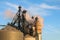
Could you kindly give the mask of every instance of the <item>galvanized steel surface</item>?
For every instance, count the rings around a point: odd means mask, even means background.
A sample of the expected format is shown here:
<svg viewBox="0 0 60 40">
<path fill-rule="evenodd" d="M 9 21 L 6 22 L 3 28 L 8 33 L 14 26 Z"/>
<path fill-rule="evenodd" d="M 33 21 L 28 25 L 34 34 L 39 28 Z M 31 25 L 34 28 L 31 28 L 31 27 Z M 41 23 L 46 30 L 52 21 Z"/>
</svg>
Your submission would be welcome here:
<svg viewBox="0 0 60 40">
<path fill-rule="evenodd" d="M 19 32 L 9 31 L 0 30 L 0 40 L 23 40 L 23 33 Z"/>
<path fill-rule="evenodd" d="M 0 40 L 23 40 L 23 33 L 15 28 L 9 25 L 6 26 L 6 27 L 1 30 L 0 31 Z"/>
</svg>

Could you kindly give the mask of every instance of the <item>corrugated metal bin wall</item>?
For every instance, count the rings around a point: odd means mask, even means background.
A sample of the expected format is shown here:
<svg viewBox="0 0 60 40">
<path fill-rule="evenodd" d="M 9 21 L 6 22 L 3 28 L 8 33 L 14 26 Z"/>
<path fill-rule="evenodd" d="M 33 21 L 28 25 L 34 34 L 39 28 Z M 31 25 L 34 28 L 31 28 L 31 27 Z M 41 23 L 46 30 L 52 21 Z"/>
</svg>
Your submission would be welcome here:
<svg viewBox="0 0 60 40">
<path fill-rule="evenodd" d="M 4 31 L 0 30 L 0 40 L 23 40 L 23 33 L 22 32 L 14 31 Z"/>
</svg>

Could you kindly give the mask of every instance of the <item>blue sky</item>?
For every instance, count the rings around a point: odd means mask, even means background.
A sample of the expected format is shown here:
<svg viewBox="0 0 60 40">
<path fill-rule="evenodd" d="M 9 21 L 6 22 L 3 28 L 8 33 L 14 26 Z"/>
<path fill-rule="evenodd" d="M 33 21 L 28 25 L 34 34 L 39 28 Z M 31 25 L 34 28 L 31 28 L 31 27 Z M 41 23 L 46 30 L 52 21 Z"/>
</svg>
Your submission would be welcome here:
<svg viewBox="0 0 60 40">
<path fill-rule="evenodd" d="M 17 11 L 19 5 L 23 7 L 21 8 L 24 9 L 28 10 L 28 13 L 31 15 L 35 15 L 42 16 L 44 19 L 44 25 L 42 33 L 42 40 L 60 40 L 60 17 L 59 19 L 60 15 L 60 0 L 0 0 L 0 24 L 5 24 L 6 26 L 7 23 L 12 21 L 12 18 L 10 17 L 14 17 L 13 16 Z M 2 28 L 1 26 L 0 28 Z M 11 13 L 11 14 L 10 15 L 10 13 Z"/>
</svg>

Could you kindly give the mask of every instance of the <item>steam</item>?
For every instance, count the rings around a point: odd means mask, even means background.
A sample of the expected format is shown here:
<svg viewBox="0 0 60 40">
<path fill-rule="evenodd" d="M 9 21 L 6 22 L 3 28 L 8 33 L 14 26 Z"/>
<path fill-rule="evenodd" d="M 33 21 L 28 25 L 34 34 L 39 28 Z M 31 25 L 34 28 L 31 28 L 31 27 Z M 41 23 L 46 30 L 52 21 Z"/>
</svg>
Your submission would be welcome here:
<svg viewBox="0 0 60 40">
<path fill-rule="evenodd" d="M 3 13 L 5 13 L 4 17 L 5 19 L 9 19 L 13 18 L 15 14 L 13 14 L 15 13 L 10 10 L 5 10 L 5 12 Z"/>
</svg>

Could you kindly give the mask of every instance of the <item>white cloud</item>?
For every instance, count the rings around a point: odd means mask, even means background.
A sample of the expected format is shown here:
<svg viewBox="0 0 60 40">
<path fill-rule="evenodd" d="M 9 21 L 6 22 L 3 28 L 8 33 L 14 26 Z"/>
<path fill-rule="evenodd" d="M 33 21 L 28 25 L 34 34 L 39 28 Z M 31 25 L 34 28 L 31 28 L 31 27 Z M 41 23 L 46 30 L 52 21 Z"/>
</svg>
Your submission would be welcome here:
<svg viewBox="0 0 60 40">
<path fill-rule="evenodd" d="M 55 10 L 55 9 L 60 9 L 59 7 L 56 6 L 51 6 L 44 3 L 36 5 L 35 4 L 30 4 L 31 3 L 26 1 L 25 2 L 27 2 L 27 4 L 29 4 L 31 6 L 27 7 L 28 8 L 22 7 L 22 9 L 27 9 L 30 12 L 30 15 L 48 16 L 51 15 L 50 11 L 46 10 L 46 9 L 54 9 Z M 7 5 L 16 9 L 18 9 L 18 5 L 7 2 L 6 2 Z M 24 2 L 24 1 L 23 1 Z"/>
<path fill-rule="evenodd" d="M 60 31 L 58 29 L 51 25 L 48 25 L 48 29 L 55 33 L 60 33 Z"/>
<path fill-rule="evenodd" d="M 6 1 L 6 5 L 7 5 L 18 10 L 18 5 L 7 2 Z"/>
<path fill-rule="evenodd" d="M 54 3 L 59 2 L 60 2 L 60 0 L 45 0 L 43 1 L 50 2 L 56 2 Z"/>
<path fill-rule="evenodd" d="M 56 6 L 51 6 L 44 3 L 36 5 L 31 4 L 34 6 L 27 7 L 29 8 L 27 10 L 31 12 L 32 15 L 36 15 L 45 16 L 50 16 L 51 15 L 51 11 L 47 11 L 49 10 L 51 9 L 52 10 L 60 10 L 60 8 Z M 46 10 L 47 8 L 48 10 Z"/>
<path fill-rule="evenodd" d="M 46 9 L 60 9 L 59 7 L 55 6 L 51 6 L 44 3 L 43 3 L 39 5 L 41 6 L 39 7 Z"/>
<path fill-rule="evenodd" d="M 50 33 L 51 35 L 51 33 L 55 34 L 53 33 L 60 34 L 60 31 L 58 29 L 51 25 L 46 25 L 48 26 L 44 26 L 43 31 L 44 32 L 46 32 L 46 34 Z"/>
<path fill-rule="evenodd" d="M 11 7 L 13 8 L 9 8 L 10 9 L 14 10 L 12 9 L 15 8 L 13 9 L 17 9 L 13 11 L 15 11 L 18 10 L 18 8 L 20 5 L 15 4 L 8 2 L 6 2 L 6 5 Z M 27 9 L 22 6 L 21 10 L 22 8 L 22 10 Z"/>
<path fill-rule="evenodd" d="M 49 11 L 46 11 L 38 6 L 41 6 L 39 5 L 33 5 L 29 3 L 29 4 L 33 6 L 30 6 L 27 8 L 22 7 L 22 11 L 23 9 L 27 9 L 30 13 L 30 14 L 34 15 L 45 16 L 51 15 L 47 12 Z M 16 9 L 18 9 L 18 5 L 7 2 L 6 1 L 6 5 L 7 5 Z"/>
<path fill-rule="evenodd" d="M 43 16 L 49 16 L 49 14 L 50 16 L 49 11 L 47 11 L 37 6 L 38 7 L 31 6 L 27 9 L 30 13 L 30 15 L 34 15 Z"/>
</svg>

